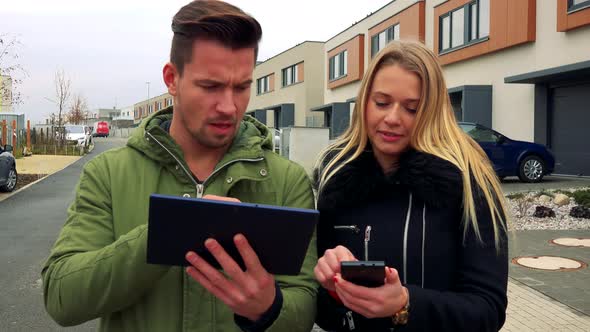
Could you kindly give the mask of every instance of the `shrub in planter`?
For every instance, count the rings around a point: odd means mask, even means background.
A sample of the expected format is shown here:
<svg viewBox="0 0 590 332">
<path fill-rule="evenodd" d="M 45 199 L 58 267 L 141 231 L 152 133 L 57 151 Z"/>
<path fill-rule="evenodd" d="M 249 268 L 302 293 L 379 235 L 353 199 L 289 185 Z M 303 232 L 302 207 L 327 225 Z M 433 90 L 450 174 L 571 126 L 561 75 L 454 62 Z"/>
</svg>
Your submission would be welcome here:
<svg viewBox="0 0 590 332">
<path fill-rule="evenodd" d="M 570 211 L 570 216 L 577 218 L 581 218 L 590 219 L 590 208 L 589 208 L 582 206 L 574 206 Z"/>
<path fill-rule="evenodd" d="M 541 218 L 555 217 L 556 216 L 554 211 L 551 208 L 543 206 L 537 206 L 533 215 L 534 217 Z"/>
<path fill-rule="evenodd" d="M 574 192 L 573 194 L 574 200 L 575 200 L 577 204 L 581 205 L 587 208 L 590 208 L 590 189 L 586 189 L 584 190 L 579 190 Z"/>
</svg>

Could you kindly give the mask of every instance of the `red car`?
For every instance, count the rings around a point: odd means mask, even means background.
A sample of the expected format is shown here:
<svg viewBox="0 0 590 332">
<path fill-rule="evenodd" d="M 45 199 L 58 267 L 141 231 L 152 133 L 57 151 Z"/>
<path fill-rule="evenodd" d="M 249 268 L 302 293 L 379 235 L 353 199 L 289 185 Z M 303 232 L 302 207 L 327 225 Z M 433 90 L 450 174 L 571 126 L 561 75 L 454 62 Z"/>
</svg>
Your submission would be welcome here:
<svg viewBox="0 0 590 332">
<path fill-rule="evenodd" d="M 104 121 L 99 121 L 94 124 L 94 126 L 92 136 L 95 137 L 108 137 L 110 131 L 108 122 Z"/>
</svg>

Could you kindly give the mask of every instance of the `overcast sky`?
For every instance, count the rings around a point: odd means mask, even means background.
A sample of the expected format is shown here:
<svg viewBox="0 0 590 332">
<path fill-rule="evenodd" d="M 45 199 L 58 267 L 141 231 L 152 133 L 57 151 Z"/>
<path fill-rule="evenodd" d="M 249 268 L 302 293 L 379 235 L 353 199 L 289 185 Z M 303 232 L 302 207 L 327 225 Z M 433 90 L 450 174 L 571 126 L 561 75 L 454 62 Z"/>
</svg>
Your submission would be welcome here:
<svg viewBox="0 0 590 332">
<path fill-rule="evenodd" d="M 20 63 L 28 73 L 19 89 L 23 97 L 23 103 L 14 110 L 25 113 L 35 124 L 56 110 L 56 106 L 45 98 L 55 99 L 54 77 L 56 70 L 62 69 L 71 80 L 73 93 L 79 93 L 86 98 L 90 109 L 102 108 L 125 107 L 147 98 L 147 82 L 150 82 L 150 97 L 166 92 L 161 75 L 162 67 L 168 59 L 172 34 L 170 27 L 172 16 L 188 1 L 172 0 L 98 0 L 20 0 L 16 1 L 2 0 L 0 7 L 0 34 L 18 37 L 22 45 L 17 48 Z M 275 0 L 229 0 L 234 4 L 251 14 L 261 23 L 263 30 L 263 39 L 260 47 L 259 60 L 264 60 L 306 40 L 325 41 L 380 8 L 392 0 L 299 0 L 295 1 Z"/>
</svg>

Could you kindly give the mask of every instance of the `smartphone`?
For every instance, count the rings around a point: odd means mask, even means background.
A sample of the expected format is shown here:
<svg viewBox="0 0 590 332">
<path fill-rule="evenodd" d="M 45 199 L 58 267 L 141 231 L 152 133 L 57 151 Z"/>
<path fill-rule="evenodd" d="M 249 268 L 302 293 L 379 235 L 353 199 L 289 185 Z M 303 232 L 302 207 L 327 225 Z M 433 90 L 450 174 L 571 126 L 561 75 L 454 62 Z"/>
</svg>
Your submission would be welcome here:
<svg viewBox="0 0 590 332">
<path fill-rule="evenodd" d="M 341 261 L 341 274 L 342 278 L 355 284 L 367 287 L 378 287 L 384 285 L 385 273 L 385 261 Z"/>
</svg>

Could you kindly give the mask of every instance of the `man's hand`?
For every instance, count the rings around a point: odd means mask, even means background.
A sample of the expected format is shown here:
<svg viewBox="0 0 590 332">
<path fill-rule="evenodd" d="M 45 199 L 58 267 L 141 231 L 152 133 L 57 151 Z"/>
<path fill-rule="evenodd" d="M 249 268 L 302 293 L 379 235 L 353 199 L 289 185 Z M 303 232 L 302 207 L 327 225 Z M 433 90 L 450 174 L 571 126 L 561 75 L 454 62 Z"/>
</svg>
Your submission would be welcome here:
<svg viewBox="0 0 590 332">
<path fill-rule="evenodd" d="M 215 239 L 206 239 L 205 246 L 220 264 L 228 277 L 224 276 L 221 272 L 214 268 L 194 252 L 188 252 L 186 258 L 192 266 L 186 268 L 187 273 L 211 293 L 223 302 L 235 313 L 252 321 L 257 321 L 271 306 L 274 301 L 276 294 L 274 277 L 266 271 L 259 261 L 258 257 L 246 239 L 242 234 L 237 234 L 233 240 L 246 266 L 245 272 L 239 266 Z"/>
<path fill-rule="evenodd" d="M 204 199 L 220 201 L 231 202 L 241 202 L 239 199 L 231 197 L 221 196 L 208 194 L 201 197 Z"/>
</svg>

